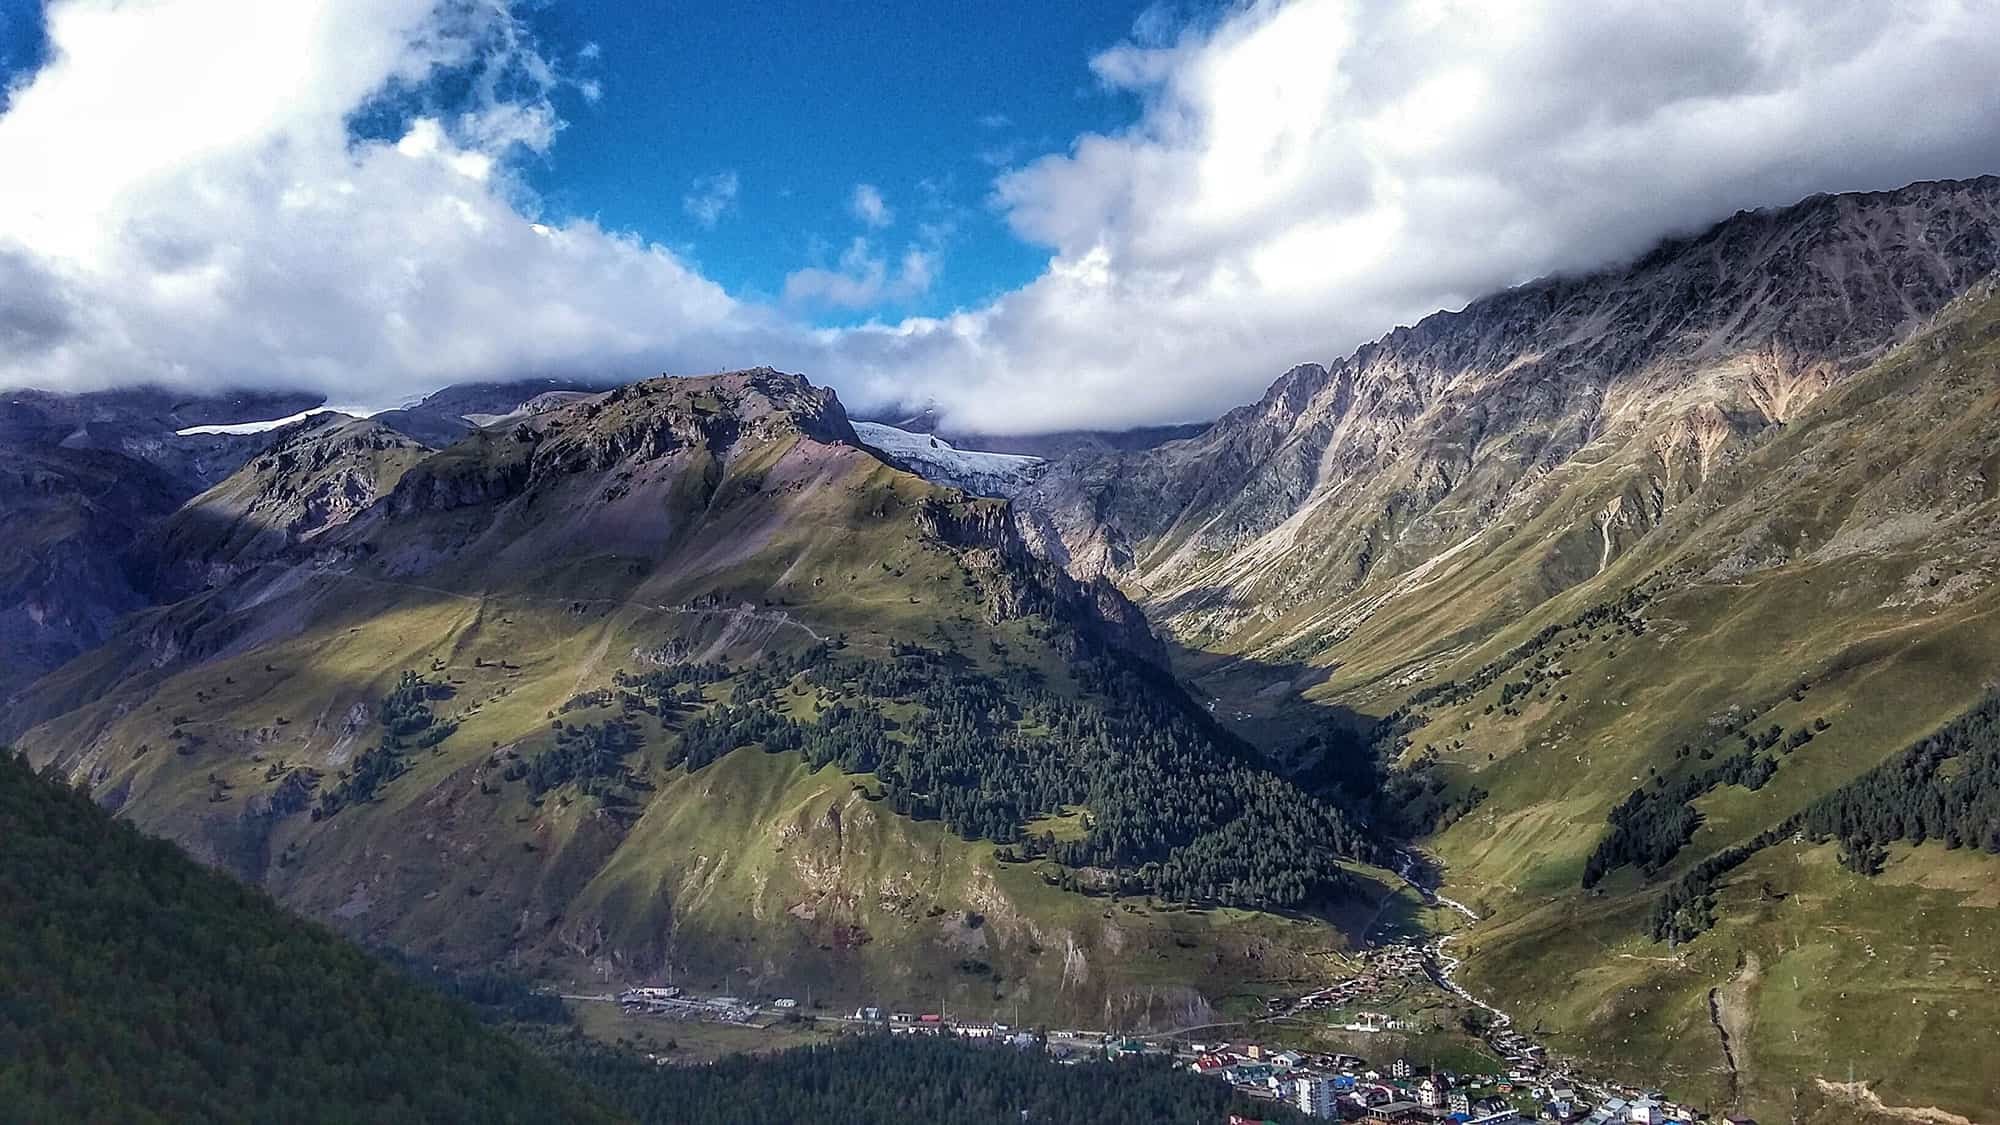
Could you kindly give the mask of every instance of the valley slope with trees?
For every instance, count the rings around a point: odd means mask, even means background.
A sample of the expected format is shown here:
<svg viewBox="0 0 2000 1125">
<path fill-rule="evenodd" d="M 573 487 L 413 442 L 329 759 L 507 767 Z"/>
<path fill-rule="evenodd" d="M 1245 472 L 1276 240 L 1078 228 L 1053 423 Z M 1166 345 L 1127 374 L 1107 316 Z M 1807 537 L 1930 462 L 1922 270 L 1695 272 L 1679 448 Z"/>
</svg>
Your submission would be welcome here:
<svg viewBox="0 0 2000 1125">
<path fill-rule="evenodd" d="M 1489 917 L 1464 940 L 1465 982 L 1568 1051 L 1764 1119 L 1790 1113 L 1797 1090 L 1862 1081 L 1889 1106 L 1933 1106 L 1976 1117 L 2000 1097 L 1974 1046 L 2000 1033 L 1989 990 L 1997 923 L 1985 727 L 2000 661 L 1993 616 L 2000 607 L 2000 180 L 1991 177 L 1812 200 L 1730 219 L 1612 271 L 1529 283 L 1391 333 L 1340 362 L 1300 367 L 1199 436 L 1146 450 L 1056 461 L 1017 507 L 1025 533 L 1079 574 L 1111 574 L 1177 646 L 1179 667 L 1224 718 L 1303 779 L 1337 784 L 1355 747 L 1372 746 L 1403 811 L 1394 823 L 1437 859 L 1448 893 Z"/>
</svg>

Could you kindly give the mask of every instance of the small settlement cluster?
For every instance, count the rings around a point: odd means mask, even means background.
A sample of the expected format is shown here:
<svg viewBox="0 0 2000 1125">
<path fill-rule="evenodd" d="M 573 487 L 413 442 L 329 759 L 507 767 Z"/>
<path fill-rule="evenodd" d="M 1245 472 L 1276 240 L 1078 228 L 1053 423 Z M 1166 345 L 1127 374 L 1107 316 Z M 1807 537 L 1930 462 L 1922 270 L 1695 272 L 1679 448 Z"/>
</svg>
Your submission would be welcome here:
<svg viewBox="0 0 2000 1125">
<path fill-rule="evenodd" d="M 1062 1063 L 1163 1056 L 1201 1076 L 1223 1081 L 1252 1098 L 1285 1103 L 1312 1117 L 1374 1125 L 1509 1125 L 1537 1120 L 1568 1125 L 1672 1125 L 1709 1121 L 1706 1113 L 1667 1100 L 1656 1092 L 1574 1081 L 1546 1069 L 1540 1047 L 1506 1052 L 1511 1068 L 1504 1074 L 1456 1073 L 1399 1059 L 1380 1069 L 1359 1056 L 1268 1049 L 1256 1043 L 1192 1043 L 1179 1039 L 1145 1039 L 1098 1031 L 1064 1030 L 1032 1031 L 1004 1023 L 950 1018 L 942 1014 L 899 1012 L 866 1005 L 848 1015 L 811 1017 L 857 1030 L 902 1036 L 939 1036 L 1045 1052 Z M 677 1018 L 748 1024 L 773 1017 L 802 1015 L 796 999 L 782 998 L 765 1005 L 732 997 L 697 997 L 668 987 L 627 989 L 615 998 L 626 1011 Z M 1374 1032 L 1388 1031 L 1399 1022 L 1382 1013 L 1363 1013 L 1353 1029 Z M 1750 1119 L 1731 1117 L 1716 1125 L 1756 1125 Z"/>
<path fill-rule="evenodd" d="M 1606 1091 L 1597 1099 L 1566 1080 L 1539 1075 L 1534 1067 L 1517 1067 L 1506 1075 L 1457 1074 L 1397 1059 L 1384 1071 L 1351 1054 L 1309 1055 L 1290 1050 L 1267 1052 L 1256 1045 L 1196 1045 L 1192 1071 L 1229 1082 L 1241 1092 L 1290 1104 L 1309 1116 L 1381 1125 L 1501 1125 L 1536 1120 L 1588 1125 L 1664 1125 L 1701 1120 L 1703 1115 L 1642 1090 Z"/>
</svg>

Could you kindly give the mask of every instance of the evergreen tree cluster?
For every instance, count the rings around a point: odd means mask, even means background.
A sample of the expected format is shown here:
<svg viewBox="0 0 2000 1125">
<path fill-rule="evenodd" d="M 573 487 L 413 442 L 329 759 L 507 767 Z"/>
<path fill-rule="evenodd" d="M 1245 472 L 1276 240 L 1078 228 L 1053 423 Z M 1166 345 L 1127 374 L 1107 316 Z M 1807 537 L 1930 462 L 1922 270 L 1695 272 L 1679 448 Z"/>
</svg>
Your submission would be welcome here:
<svg viewBox="0 0 2000 1125">
<path fill-rule="evenodd" d="M 582 1088 L 509 1039 L 483 1027 L 473 1015 L 322 928 L 286 914 L 263 893 L 195 863 L 170 844 L 114 820 L 82 793 L 33 774 L 24 760 L 0 751 L 0 1119 L 36 1122 L 331 1121 L 599 1121 L 615 1119 Z"/>
<path fill-rule="evenodd" d="M 1843 862 L 1866 875 L 1879 871 L 1888 842 L 1906 840 L 1917 844 L 1936 839 L 1949 848 L 1969 847 L 2000 855 L 2000 694 L 1995 694 L 1904 753 L 1815 802 L 1804 811 L 1800 824 L 1809 837 L 1841 841 Z"/>
<path fill-rule="evenodd" d="M 1151 682 L 1127 660 L 1082 645 L 1071 648 L 1070 674 L 1080 692 L 1056 692 L 1025 668 L 991 674 L 961 655 L 899 643 L 887 659 L 854 657 L 820 644 L 793 656 L 769 656 L 736 676 L 728 701 L 686 718 L 666 764 L 697 770 L 742 746 L 801 753 L 809 764 L 875 775 L 891 808 L 913 818 L 938 819 L 965 838 L 993 840 L 1068 866 L 1109 869 L 1118 889 L 1177 900 L 1270 908 L 1308 906 L 1345 890 L 1339 857 L 1372 856 L 1375 843 L 1336 806 L 1242 760 L 1242 749 L 1185 702 L 1175 686 Z M 1079 806 L 1088 810 L 1089 829 L 1081 841 L 1028 835 L 1031 820 Z M 792 718 L 783 705 L 809 697 L 817 709 L 812 720 Z M 679 685 L 626 679 L 624 686 L 671 694 Z"/>
<path fill-rule="evenodd" d="M 885 1122 L 952 1122 L 958 1125 L 1145 1123 L 1149 1125 L 1216 1125 L 1233 1112 L 1258 1120 L 1287 1123 L 1305 1120 L 1285 1106 L 1245 1098 L 1223 1083 L 1177 1070 L 1166 1058 L 1055 1064 L 1040 1051 L 970 1044 L 948 1039 L 876 1035 L 850 1037 L 833 1045 L 798 1048 L 757 1058 L 736 1055 L 702 1067 L 657 1066 L 643 1058 L 571 1037 L 549 1047 L 555 1059 L 643 1124 L 701 1122 L 719 1125 L 878 1125 Z"/>
<path fill-rule="evenodd" d="M 1692 939 L 1713 926 L 1715 921 L 1716 894 L 1722 878 L 1757 854 L 1793 833 L 1796 820 L 1788 820 L 1756 836 L 1748 843 L 1730 847 L 1702 861 L 1666 888 L 1655 902 L 1649 917 L 1648 928 L 1654 940 L 1678 944 Z"/>
<path fill-rule="evenodd" d="M 1443 830 L 1471 811 L 1489 795 L 1478 785 L 1454 793 L 1439 768 L 1435 750 L 1428 750 L 1407 766 L 1382 772 L 1378 790 L 1373 796 L 1376 823 L 1400 838 L 1414 838 Z"/>
<path fill-rule="evenodd" d="M 507 781 L 526 779 L 531 793 L 538 797 L 565 784 L 577 783 L 587 793 L 601 793 L 627 777 L 626 757 L 642 747 L 644 740 L 637 725 L 629 719 L 614 717 L 601 722 L 577 725 L 559 724 L 556 729 L 555 745 L 527 760 L 512 762 L 502 774 Z"/>
<path fill-rule="evenodd" d="M 1744 844 L 1733 846 L 1703 861 L 1666 888 L 1650 914 L 1649 929 L 1656 940 L 1687 941 L 1714 925 L 1715 895 L 1722 877 L 1766 848 L 1799 834 L 1816 841 L 1839 840 L 1841 864 L 1862 875 L 1878 874 L 1887 858 L 1887 842 L 1940 840 L 1948 847 L 1974 847 L 2000 855 L 2000 693 L 1996 693 L 1902 754 L 1828 794 Z M 1758 746 L 1783 745 L 1767 731 L 1753 739 Z M 1823 719 L 1804 729 L 1808 736 L 1827 728 Z M 1783 743 L 1810 741 L 1795 731 Z M 1792 696 L 1802 698 L 1803 685 Z"/>
<path fill-rule="evenodd" d="M 1703 770 L 1669 781 L 1665 775 L 1656 775 L 1653 784 L 1635 789 L 1608 814 L 1609 831 L 1586 861 L 1581 884 L 1586 888 L 1594 887 L 1609 871 L 1627 864 L 1637 866 L 1648 879 L 1667 865 L 1694 834 L 1703 819 L 1691 803 L 1721 785 L 1734 784 L 1755 792 L 1774 775 L 1776 766 L 1766 755 L 1746 748 Z"/>
<path fill-rule="evenodd" d="M 311 815 L 315 821 L 335 815 L 348 805 L 370 801 L 380 787 L 410 769 L 404 754 L 409 750 L 435 747 L 456 731 L 456 721 L 439 721 L 430 702 L 450 698 L 454 691 L 448 684 L 431 681 L 419 673 L 405 670 L 390 693 L 378 704 L 377 717 L 383 731 L 379 744 L 356 755 L 338 786 L 321 791 Z"/>
</svg>

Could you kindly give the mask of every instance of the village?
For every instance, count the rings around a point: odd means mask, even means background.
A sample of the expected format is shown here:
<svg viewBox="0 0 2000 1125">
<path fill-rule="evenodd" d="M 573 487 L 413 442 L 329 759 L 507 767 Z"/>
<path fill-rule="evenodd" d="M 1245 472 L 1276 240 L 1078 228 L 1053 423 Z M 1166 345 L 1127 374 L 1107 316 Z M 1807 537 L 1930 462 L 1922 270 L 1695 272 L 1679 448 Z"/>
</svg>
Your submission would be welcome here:
<svg viewBox="0 0 2000 1125">
<path fill-rule="evenodd" d="M 854 1031 L 904 1036 L 947 1036 L 984 1044 L 1045 1052 L 1059 1063 L 1163 1057 L 1197 1075 L 1226 1083 L 1247 1098 L 1285 1104 L 1313 1118 L 1377 1125 L 1506 1125 L 1533 1120 L 1578 1125 L 1662 1125 L 1712 1121 L 1708 1113 L 1652 1090 L 1584 1076 L 1519 1029 L 1507 1013 L 1479 999 L 1455 979 L 1461 960 L 1451 952 L 1452 935 L 1418 934 L 1373 944 L 1352 954 L 1343 978 L 1299 995 L 1269 997 L 1262 1017 L 1211 1026 L 1210 1031 L 1313 1026 L 1370 1038 L 1419 1031 L 1413 1016 L 1360 1007 L 1415 986 L 1480 1014 L 1476 1037 L 1493 1056 L 1492 1070 L 1452 1069 L 1395 1056 L 1382 1063 L 1348 1052 L 1305 1051 L 1248 1040 L 1211 1042 L 1191 1037 L 1203 1027 L 1145 1036 L 1109 1030 L 1035 1029 L 989 1020 L 955 1018 L 944 1012 L 910 1012 L 866 1004 L 845 1015 L 828 1015 L 790 996 L 759 1002 L 731 996 L 695 997 L 676 987 L 635 987 L 612 996 L 569 996 L 570 1000 L 616 1001 L 628 1014 L 752 1026 L 805 1019 Z M 1406 855 L 1397 872 L 1427 903 L 1477 922 L 1474 910 L 1437 892 L 1420 877 L 1417 857 Z M 1755 1125 L 1748 1118 L 1726 1117 L 1717 1125 Z"/>
<path fill-rule="evenodd" d="M 1011 1049 L 1043 1051 L 1060 1064 L 1075 1065 L 1089 1061 L 1165 1058 L 1195 1074 L 1225 1083 L 1249 1098 L 1284 1104 L 1314 1118 L 1380 1125 L 1510 1125 L 1515 1122 L 1543 1121 L 1577 1125 L 1664 1125 L 1710 1121 L 1706 1112 L 1665 1099 L 1658 1091 L 1585 1080 L 1544 1064 L 1544 1050 L 1505 1028 L 1498 1033 L 1509 1045 L 1491 1071 L 1451 1070 L 1398 1057 L 1379 1064 L 1358 1055 L 1275 1048 L 1253 1041 L 1206 1042 L 1178 1036 L 1141 1036 L 1082 1029 L 1032 1029 L 995 1021 L 954 1018 L 940 1012 L 895 1011 L 868 1004 L 841 1015 L 803 1012 L 797 998 L 781 997 L 761 1003 L 731 996 L 695 997 L 674 987 L 640 987 L 609 996 L 573 996 L 572 1000 L 614 1001 L 628 1014 L 768 1027 L 772 1022 L 809 1019 L 857 1033 L 946 1037 Z M 1288 1012 L 1323 1008 L 1359 986 L 1349 980 L 1285 1003 Z M 1360 1012 L 1342 1029 L 1367 1034 L 1401 1031 L 1403 1021 L 1385 1012 Z M 1386 956 L 1376 968 L 1403 967 L 1401 956 Z M 1727 1125 L 1755 1125 L 1746 1118 L 1726 1118 Z M 1256 1121 L 1237 1115 L 1231 1123 Z M 1409 947 L 1386 947 L 1383 955 Z"/>
</svg>

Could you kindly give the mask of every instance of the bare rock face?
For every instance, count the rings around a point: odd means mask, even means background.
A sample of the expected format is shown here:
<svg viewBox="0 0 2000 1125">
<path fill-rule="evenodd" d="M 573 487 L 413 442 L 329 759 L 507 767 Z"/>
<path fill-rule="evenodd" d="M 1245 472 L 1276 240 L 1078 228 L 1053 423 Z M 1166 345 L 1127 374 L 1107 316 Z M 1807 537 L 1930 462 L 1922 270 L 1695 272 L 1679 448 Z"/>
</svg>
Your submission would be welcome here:
<svg viewBox="0 0 2000 1125">
<path fill-rule="evenodd" d="M 151 585 L 158 595 L 170 597 L 221 584 L 247 570 L 346 523 L 395 486 L 406 470 L 431 452 L 422 444 L 375 421 L 328 413 L 297 423 L 271 435 L 271 444 L 228 478 L 189 501 L 145 536 L 135 554 L 153 570 Z"/>
<path fill-rule="evenodd" d="M 185 427 L 288 415 L 319 403 L 318 396 L 250 391 L 195 395 L 151 386 L 77 394 L 25 389 L 0 394 L 0 651 L 13 657 L 0 672 L 0 700 L 44 672 L 105 640 L 123 615 L 147 605 L 152 598 L 142 568 L 127 556 L 133 543 L 183 501 L 228 476 L 269 439 L 267 435 L 178 433 Z"/>
<path fill-rule="evenodd" d="M 1393 584 L 1479 536 L 1540 521 L 1535 560 L 1502 599 L 1530 606 L 1600 571 L 1675 506 L 1841 381 L 1923 327 L 1932 315 L 2000 265 L 2000 177 L 1813 198 L 1781 210 L 1742 213 L 1697 236 L 1670 241 L 1629 266 L 1583 277 L 1543 279 L 1396 330 L 1331 365 L 1303 364 L 1280 377 L 1258 403 L 1231 412 L 1199 436 L 1146 450 L 1059 459 L 1017 502 L 1024 539 L 1078 575 L 1112 575 L 1172 631 L 1209 647 L 1288 652 L 1336 641 L 1353 601 L 1393 593 Z"/>
</svg>

